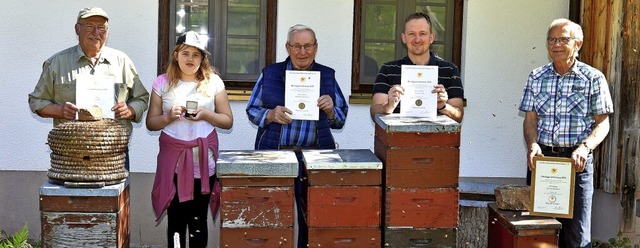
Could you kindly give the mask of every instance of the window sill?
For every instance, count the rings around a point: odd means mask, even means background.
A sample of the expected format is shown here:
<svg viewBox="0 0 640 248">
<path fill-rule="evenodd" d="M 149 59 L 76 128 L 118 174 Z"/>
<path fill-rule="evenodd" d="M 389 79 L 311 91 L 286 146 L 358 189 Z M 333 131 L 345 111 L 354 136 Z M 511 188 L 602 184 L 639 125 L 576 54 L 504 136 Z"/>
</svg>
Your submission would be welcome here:
<svg viewBox="0 0 640 248">
<path fill-rule="evenodd" d="M 252 90 L 231 90 L 227 89 L 227 93 L 229 101 L 247 101 L 249 100 L 252 93 Z"/>
<path fill-rule="evenodd" d="M 372 94 L 370 93 L 352 93 L 349 97 L 349 104 L 365 104 L 370 105 L 371 103 Z"/>
</svg>

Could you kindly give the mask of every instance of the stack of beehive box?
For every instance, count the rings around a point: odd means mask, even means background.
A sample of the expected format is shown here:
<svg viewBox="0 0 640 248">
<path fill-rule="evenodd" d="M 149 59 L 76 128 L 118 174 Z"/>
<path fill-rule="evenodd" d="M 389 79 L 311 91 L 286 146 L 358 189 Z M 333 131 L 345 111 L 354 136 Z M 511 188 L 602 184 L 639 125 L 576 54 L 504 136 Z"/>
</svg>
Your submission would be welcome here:
<svg viewBox="0 0 640 248">
<path fill-rule="evenodd" d="M 221 227 L 220 236 L 221 247 L 294 247 L 294 181 L 298 174 L 298 162 L 294 151 L 221 151 L 217 164 L 217 174 L 222 186 L 220 212 Z"/>
<path fill-rule="evenodd" d="M 309 241 L 308 247 L 379 247 L 381 243 L 381 177 L 382 163 L 369 149 L 356 149 L 354 150 L 303 150 L 303 155 L 308 177 L 308 205 L 307 216 L 309 231 L 308 235 Z"/>
<path fill-rule="evenodd" d="M 375 153 L 384 165 L 383 175 L 384 183 L 384 240 L 383 245 L 389 247 L 456 247 L 456 238 L 458 222 L 459 196 L 458 186 L 459 166 L 460 124 L 445 116 L 439 116 L 434 120 L 406 117 L 393 114 L 376 116 L 375 139 Z"/>
</svg>

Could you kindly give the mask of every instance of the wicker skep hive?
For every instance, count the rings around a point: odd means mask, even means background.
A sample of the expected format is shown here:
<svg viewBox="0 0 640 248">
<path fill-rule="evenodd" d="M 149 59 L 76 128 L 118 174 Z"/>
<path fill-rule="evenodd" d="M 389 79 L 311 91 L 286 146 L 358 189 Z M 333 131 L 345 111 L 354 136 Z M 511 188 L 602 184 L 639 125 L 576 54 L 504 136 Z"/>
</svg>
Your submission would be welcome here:
<svg viewBox="0 0 640 248">
<path fill-rule="evenodd" d="M 102 119 L 95 121 L 71 121 L 63 123 L 55 127 L 49 132 L 48 141 L 51 151 L 51 167 L 47 174 L 51 183 L 74 187 L 100 187 L 119 183 L 125 181 L 128 176 L 128 172 L 124 167 L 126 157 L 125 152 L 128 146 L 129 132 L 125 125 L 113 119 Z"/>
</svg>

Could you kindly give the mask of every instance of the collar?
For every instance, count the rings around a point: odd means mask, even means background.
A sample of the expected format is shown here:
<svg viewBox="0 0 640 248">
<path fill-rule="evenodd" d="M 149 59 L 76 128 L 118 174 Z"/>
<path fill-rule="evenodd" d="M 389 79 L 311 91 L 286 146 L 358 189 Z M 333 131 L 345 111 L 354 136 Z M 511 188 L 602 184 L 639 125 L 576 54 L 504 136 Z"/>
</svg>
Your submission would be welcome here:
<svg viewBox="0 0 640 248">
<path fill-rule="evenodd" d="M 565 75 L 574 75 L 584 80 L 588 80 L 587 76 L 583 70 L 585 64 L 582 62 L 576 59 L 574 63 L 567 73 Z M 555 70 L 555 68 L 553 62 L 552 62 L 547 65 L 549 70 L 549 74 L 555 75 L 564 76 L 560 74 Z"/>
<path fill-rule="evenodd" d="M 427 65 L 438 65 L 437 61 L 441 60 L 438 56 L 431 52 L 429 52 L 430 56 L 429 61 Z M 408 55 L 401 60 L 403 60 L 403 64 L 415 65 L 416 64 L 412 61 L 411 60 Z"/>
<path fill-rule="evenodd" d="M 105 63 L 110 64 L 110 60 L 111 62 L 113 60 L 112 55 L 114 55 L 110 52 L 110 48 L 103 46 L 103 47 L 100 53 L 100 58 L 98 59 L 98 63 Z M 76 48 L 74 52 L 75 61 L 79 61 L 84 58 L 85 59 L 89 61 L 91 60 L 85 55 L 80 46 L 81 45 L 76 45 Z"/>
</svg>

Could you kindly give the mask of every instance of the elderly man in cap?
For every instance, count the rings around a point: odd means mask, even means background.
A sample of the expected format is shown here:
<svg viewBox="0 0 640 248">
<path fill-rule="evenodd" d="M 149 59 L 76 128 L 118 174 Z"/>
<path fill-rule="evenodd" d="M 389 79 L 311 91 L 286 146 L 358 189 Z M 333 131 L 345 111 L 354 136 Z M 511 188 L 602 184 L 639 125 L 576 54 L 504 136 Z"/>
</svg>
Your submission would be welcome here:
<svg viewBox="0 0 640 248">
<path fill-rule="evenodd" d="M 141 82 L 132 61 L 125 53 L 105 46 L 108 37 L 109 25 L 109 18 L 106 12 L 100 8 L 94 7 L 80 10 L 75 27 L 75 31 L 78 36 L 79 44 L 66 49 L 55 54 L 43 63 L 43 69 L 38 82 L 33 92 L 29 94 L 29 104 L 32 111 L 42 117 L 53 118 L 54 126 L 66 121 L 75 119 L 78 109 L 76 105 L 76 84 L 87 83 L 87 80 L 108 80 L 114 83 L 115 91 L 115 105 L 111 108 L 114 118 L 124 123 L 131 132 L 132 126 L 131 121 L 139 122 L 148 106 L 149 94 Z M 128 155 L 125 167 L 129 169 Z"/>
</svg>

